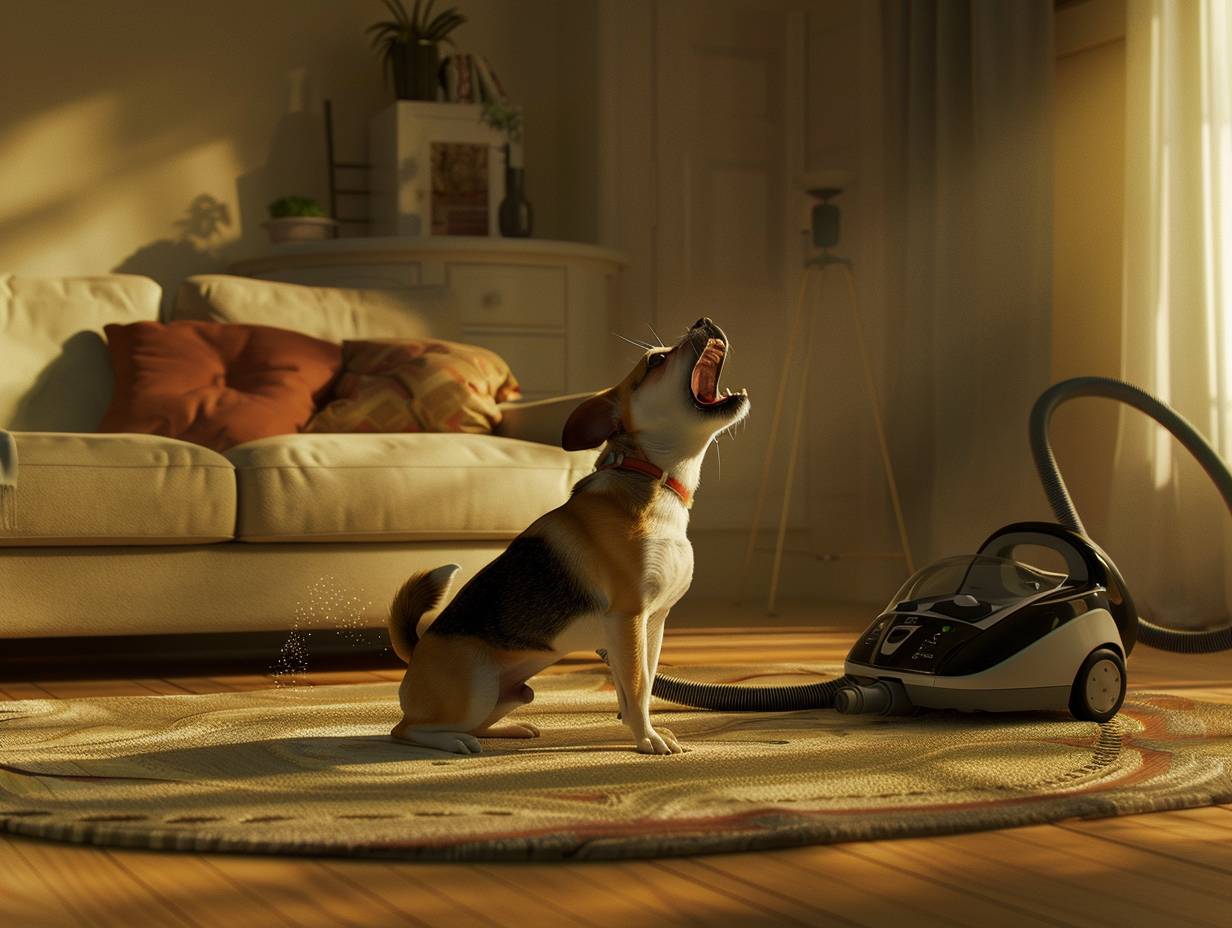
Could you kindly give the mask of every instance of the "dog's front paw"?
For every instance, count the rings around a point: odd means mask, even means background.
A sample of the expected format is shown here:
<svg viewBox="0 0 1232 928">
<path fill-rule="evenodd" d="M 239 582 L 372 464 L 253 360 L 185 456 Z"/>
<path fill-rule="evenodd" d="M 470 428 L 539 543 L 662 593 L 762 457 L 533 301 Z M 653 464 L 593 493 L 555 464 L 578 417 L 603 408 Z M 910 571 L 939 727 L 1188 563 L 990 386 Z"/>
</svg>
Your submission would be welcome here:
<svg viewBox="0 0 1232 928">
<path fill-rule="evenodd" d="M 678 741 L 672 732 L 666 729 L 649 729 L 646 734 L 637 739 L 637 749 L 640 753 L 661 755 L 685 753 L 685 749 Z"/>
</svg>

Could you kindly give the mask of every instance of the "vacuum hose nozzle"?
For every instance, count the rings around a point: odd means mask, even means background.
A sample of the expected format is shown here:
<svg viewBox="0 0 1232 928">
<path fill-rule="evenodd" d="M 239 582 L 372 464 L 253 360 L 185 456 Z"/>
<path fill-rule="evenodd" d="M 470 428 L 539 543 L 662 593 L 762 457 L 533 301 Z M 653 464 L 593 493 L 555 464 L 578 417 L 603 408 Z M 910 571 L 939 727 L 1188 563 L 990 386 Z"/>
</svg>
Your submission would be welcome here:
<svg viewBox="0 0 1232 928">
<path fill-rule="evenodd" d="M 901 684 L 893 681 L 878 680 L 871 683 L 862 683 L 852 680 L 839 689 L 835 696 L 834 708 L 842 714 L 876 714 L 880 715 L 905 714 L 911 711 L 911 705 L 906 693 Z"/>
</svg>

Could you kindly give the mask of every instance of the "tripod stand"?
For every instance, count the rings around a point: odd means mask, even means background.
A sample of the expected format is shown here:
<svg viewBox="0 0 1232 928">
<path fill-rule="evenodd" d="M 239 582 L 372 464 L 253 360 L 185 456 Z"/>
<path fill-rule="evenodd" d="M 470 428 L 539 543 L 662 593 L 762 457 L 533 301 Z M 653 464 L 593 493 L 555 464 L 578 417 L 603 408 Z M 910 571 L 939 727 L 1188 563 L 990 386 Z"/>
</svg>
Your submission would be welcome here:
<svg viewBox="0 0 1232 928">
<path fill-rule="evenodd" d="M 914 573 L 914 564 L 881 414 L 880 403 L 864 336 L 854 273 L 850 260 L 824 252 L 807 262 L 798 292 L 787 340 L 787 354 L 784 359 L 752 522 L 744 557 L 742 578 L 747 581 L 764 507 L 790 376 L 792 357 L 801 341 L 804 348 L 792 429 L 767 602 L 767 614 L 774 614 L 780 580 L 788 516 L 798 457 L 814 343 L 814 321 L 820 310 L 820 300 L 809 303 L 809 294 L 815 282 L 820 295 L 820 285 L 828 271 L 836 268 L 845 281 L 849 308 L 885 477 L 897 527 L 901 553 L 886 555 L 836 554 L 825 556 L 827 560 L 862 557 L 902 557 L 909 573 Z"/>
</svg>

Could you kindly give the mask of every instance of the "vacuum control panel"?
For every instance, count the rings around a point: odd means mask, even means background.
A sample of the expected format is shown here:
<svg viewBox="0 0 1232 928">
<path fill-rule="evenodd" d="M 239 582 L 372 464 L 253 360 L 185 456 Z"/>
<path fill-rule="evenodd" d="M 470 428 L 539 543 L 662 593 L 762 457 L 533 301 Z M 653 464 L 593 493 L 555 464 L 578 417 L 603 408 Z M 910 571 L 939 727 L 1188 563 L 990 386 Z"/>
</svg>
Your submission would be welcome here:
<svg viewBox="0 0 1232 928">
<path fill-rule="evenodd" d="M 980 630 L 962 620 L 888 612 L 879 617 L 864 633 L 848 655 L 848 661 L 881 668 L 926 673 L 934 673 L 940 662 L 953 650 L 976 636 Z"/>
</svg>

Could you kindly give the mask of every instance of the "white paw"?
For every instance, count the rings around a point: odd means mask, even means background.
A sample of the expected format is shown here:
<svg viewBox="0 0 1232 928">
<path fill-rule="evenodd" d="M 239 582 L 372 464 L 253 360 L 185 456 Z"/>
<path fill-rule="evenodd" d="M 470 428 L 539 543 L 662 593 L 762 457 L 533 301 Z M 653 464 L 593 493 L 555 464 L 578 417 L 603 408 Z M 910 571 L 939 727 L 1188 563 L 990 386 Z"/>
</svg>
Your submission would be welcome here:
<svg viewBox="0 0 1232 928">
<path fill-rule="evenodd" d="M 671 731 L 665 729 L 649 729 L 645 735 L 637 739 L 637 749 L 640 753 L 661 755 L 685 753 L 685 750 Z"/>
<path fill-rule="evenodd" d="M 400 739 L 418 745 L 461 755 L 480 754 L 482 750 L 479 741 L 473 736 L 465 732 L 426 731 L 411 729 L 401 731 Z"/>
<path fill-rule="evenodd" d="M 457 733 L 455 737 L 457 744 L 461 746 L 462 750 L 455 749 L 455 753 L 463 753 L 478 754 L 482 752 L 482 748 L 478 739 L 467 733 Z"/>
</svg>

